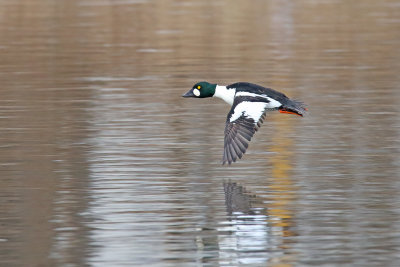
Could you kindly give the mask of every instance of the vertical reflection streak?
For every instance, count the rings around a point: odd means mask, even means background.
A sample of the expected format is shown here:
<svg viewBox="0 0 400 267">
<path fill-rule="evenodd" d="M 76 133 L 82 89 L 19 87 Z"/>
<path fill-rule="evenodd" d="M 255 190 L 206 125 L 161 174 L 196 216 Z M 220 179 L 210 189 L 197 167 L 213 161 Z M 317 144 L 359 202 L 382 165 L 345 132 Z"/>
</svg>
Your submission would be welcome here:
<svg viewBox="0 0 400 267">
<path fill-rule="evenodd" d="M 278 236 L 281 241 L 279 247 L 284 253 L 271 258 L 272 266 L 278 266 L 283 262 L 291 266 L 295 256 L 288 254 L 291 247 L 288 238 L 296 235 L 291 229 L 293 226 L 293 212 L 290 207 L 296 197 L 295 192 L 296 189 L 290 176 L 290 173 L 293 168 L 289 160 L 293 157 L 293 141 L 288 137 L 292 129 L 291 120 L 288 118 L 284 119 L 280 120 L 278 126 L 272 137 L 272 147 L 269 149 L 274 152 L 270 159 L 272 166 L 272 174 L 270 179 L 271 183 L 270 187 L 269 206 L 269 222 L 273 230 L 272 233 L 274 236 Z"/>
</svg>

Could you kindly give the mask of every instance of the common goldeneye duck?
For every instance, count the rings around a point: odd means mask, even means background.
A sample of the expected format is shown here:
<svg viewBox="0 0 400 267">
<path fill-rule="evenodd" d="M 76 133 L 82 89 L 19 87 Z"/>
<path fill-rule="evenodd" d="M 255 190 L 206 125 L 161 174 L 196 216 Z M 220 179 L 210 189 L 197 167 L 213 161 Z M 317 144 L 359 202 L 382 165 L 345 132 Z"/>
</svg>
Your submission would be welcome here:
<svg viewBox="0 0 400 267">
<path fill-rule="evenodd" d="M 222 99 L 232 106 L 227 116 L 225 131 L 224 143 L 223 164 L 227 162 L 230 164 L 243 156 L 246 151 L 249 142 L 262 123 L 265 118 L 267 111 L 279 110 L 282 113 L 294 114 L 299 116 L 303 116 L 307 110 L 304 104 L 298 101 L 289 99 L 286 95 L 277 91 L 254 84 L 245 82 L 240 82 L 225 86 L 213 84 L 204 81 L 195 84 L 183 97 L 191 97 L 198 98 L 217 97 Z"/>
</svg>

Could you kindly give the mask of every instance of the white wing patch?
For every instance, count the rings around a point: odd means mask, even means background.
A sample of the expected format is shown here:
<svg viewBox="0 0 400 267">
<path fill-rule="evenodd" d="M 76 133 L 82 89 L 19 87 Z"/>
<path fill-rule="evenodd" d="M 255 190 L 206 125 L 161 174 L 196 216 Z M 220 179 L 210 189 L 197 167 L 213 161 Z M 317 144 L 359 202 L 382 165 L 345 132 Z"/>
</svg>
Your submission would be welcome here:
<svg viewBox="0 0 400 267">
<path fill-rule="evenodd" d="M 259 97 L 267 99 L 269 102 L 268 104 L 267 102 L 266 108 L 271 108 L 271 109 L 280 107 L 282 104 L 278 101 L 265 95 L 261 95 L 253 93 L 247 92 L 245 92 L 241 91 L 243 92 L 238 92 L 237 91 L 236 96 L 244 96 L 255 97 Z"/>
<path fill-rule="evenodd" d="M 240 91 L 236 93 L 236 96 L 244 96 L 257 97 L 261 97 L 268 98 L 264 95 L 261 95 L 249 92 L 241 91 Z"/>
<path fill-rule="evenodd" d="M 257 102 L 252 102 L 244 101 L 240 103 L 235 107 L 234 112 L 228 121 L 232 122 L 236 120 L 243 115 L 248 118 L 254 119 L 253 120 L 255 125 L 256 125 L 258 121 L 263 114 L 265 110 L 268 106 L 271 103 Z"/>
</svg>

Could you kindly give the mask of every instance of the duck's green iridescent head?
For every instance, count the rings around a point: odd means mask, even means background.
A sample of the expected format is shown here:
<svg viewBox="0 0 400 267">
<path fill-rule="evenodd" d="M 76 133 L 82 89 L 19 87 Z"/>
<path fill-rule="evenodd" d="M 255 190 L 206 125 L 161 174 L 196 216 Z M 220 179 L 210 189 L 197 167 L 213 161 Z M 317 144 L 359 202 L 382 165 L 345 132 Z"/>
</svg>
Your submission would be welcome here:
<svg viewBox="0 0 400 267">
<path fill-rule="evenodd" d="M 211 84 L 207 82 L 203 81 L 202 82 L 196 83 L 193 87 L 193 88 L 183 95 L 181 96 L 186 97 L 190 97 L 201 98 L 212 97 L 215 93 L 215 91 L 217 84 Z"/>
</svg>

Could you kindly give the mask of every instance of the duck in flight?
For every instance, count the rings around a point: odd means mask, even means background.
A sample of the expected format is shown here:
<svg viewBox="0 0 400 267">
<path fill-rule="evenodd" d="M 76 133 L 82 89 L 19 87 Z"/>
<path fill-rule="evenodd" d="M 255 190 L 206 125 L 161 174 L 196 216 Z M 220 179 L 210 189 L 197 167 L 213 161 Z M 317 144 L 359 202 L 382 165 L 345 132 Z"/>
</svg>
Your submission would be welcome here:
<svg viewBox="0 0 400 267">
<path fill-rule="evenodd" d="M 241 158 L 248 148 L 248 144 L 256 131 L 257 131 L 263 122 L 268 111 L 277 110 L 282 113 L 294 114 L 299 116 L 303 116 L 307 110 L 303 103 L 295 100 L 290 99 L 284 94 L 269 88 L 254 84 L 245 82 L 240 82 L 225 86 L 213 84 L 204 81 L 195 84 L 189 91 L 181 96 L 186 97 L 200 98 L 215 97 L 220 98 L 232 106 L 227 116 L 224 141 L 224 150 L 222 164 L 226 163 L 230 164 Z"/>
</svg>

